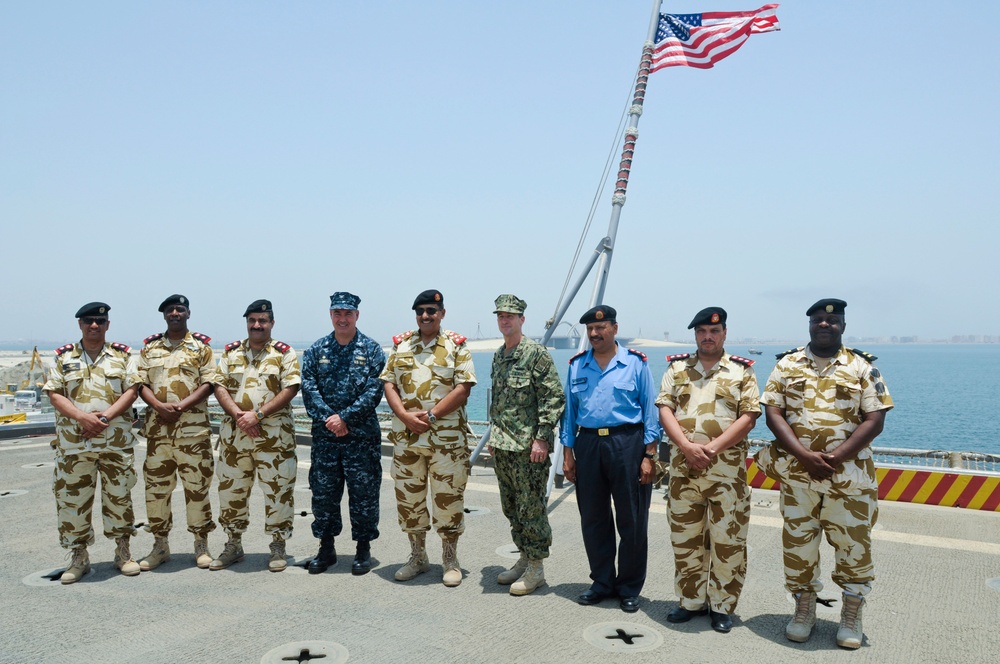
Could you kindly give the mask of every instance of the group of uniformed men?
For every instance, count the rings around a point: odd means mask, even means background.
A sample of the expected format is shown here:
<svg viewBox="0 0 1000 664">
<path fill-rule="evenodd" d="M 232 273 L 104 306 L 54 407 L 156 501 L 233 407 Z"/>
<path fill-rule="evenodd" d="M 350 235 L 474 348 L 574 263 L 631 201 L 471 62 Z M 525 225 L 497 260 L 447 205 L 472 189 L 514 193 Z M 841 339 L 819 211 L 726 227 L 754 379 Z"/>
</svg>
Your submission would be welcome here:
<svg viewBox="0 0 1000 664">
<path fill-rule="evenodd" d="M 394 337 L 388 359 L 377 343 L 357 330 L 360 297 L 342 291 L 330 296 L 332 332 L 305 351 L 301 375 L 295 350 L 271 338 L 274 316 L 270 301 L 258 299 L 245 310 L 248 338 L 227 345 L 216 367 L 208 337 L 188 330 L 191 303 L 182 295 L 171 295 L 160 306 L 168 329 L 146 339 L 137 363 L 125 345 L 106 342 L 110 306 L 97 301 L 77 311 L 82 341 L 58 348 L 55 371 L 44 388 L 57 412 L 55 489 L 61 545 L 73 553 L 61 582 L 73 583 L 90 570 L 86 546 L 94 541 L 90 512 L 100 474 L 105 535 L 116 540 L 115 564 L 125 576 L 151 570 L 170 559 L 171 494 L 180 475 L 197 566 L 219 571 L 244 558 L 241 536 L 248 526 L 248 501 L 255 474 L 266 495 L 265 529 L 273 538 L 268 569 L 286 569 L 285 542 L 292 534 L 296 455 L 290 402 L 300 388 L 312 425 L 310 484 L 318 552 L 306 567 L 316 575 L 336 563 L 335 539 L 342 530 L 340 504 L 346 484 L 355 556 L 351 573 L 366 574 L 371 566 L 371 542 L 378 537 L 381 435 L 375 409 L 384 395 L 394 415 L 390 434 L 398 520 L 412 547 L 409 559 L 394 574 L 405 582 L 430 569 L 425 537 L 432 524 L 442 541 L 442 582 L 451 588 L 463 580 L 456 547 L 464 529 L 464 501 L 472 433 L 464 407 L 477 378 L 465 337 L 441 328 L 446 311 L 441 291 L 427 290 L 412 303 L 418 329 Z M 520 558 L 496 580 L 522 596 L 545 584 L 543 565 L 552 541 L 544 494 L 557 425 L 564 450 L 563 474 L 574 483 L 592 584 L 577 600 L 587 606 L 615 596 L 624 612 L 637 612 L 647 566 L 647 525 L 657 450 L 664 432 L 672 445 L 667 489 L 678 606 L 667 616 L 675 624 L 708 613 L 713 630 L 728 633 L 744 581 L 750 493 L 746 477 L 747 437 L 762 409 L 752 361 L 725 353 L 727 314 L 720 306 L 703 309 L 693 319 L 697 353 L 671 355 L 657 395 L 644 353 L 619 346 L 616 309 L 601 304 L 582 315 L 591 349 L 572 357 L 564 388 L 548 351 L 522 333 L 526 302 L 507 293 L 494 300 L 497 323 L 505 342 L 493 356 L 490 443 L 501 499 Z M 846 302 L 824 298 L 808 308 L 810 344 L 781 354 L 763 392 L 766 421 L 777 441 L 756 454 L 757 465 L 780 483 L 786 589 L 795 597 L 795 611 L 785 630 L 788 640 L 805 642 L 815 624 L 821 532 L 835 549 L 834 581 L 844 589 L 838 645 L 856 649 L 862 642 L 861 608 L 872 583 L 871 530 L 877 516 L 877 488 L 870 444 L 880 432 L 892 401 L 871 355 L 842 346 Z M 128 543 L 134 529 L 130 491 L 135 483 L 131 407 L 137 396 L 146 401 L 144 469 L 148 526 L 155 538 L 151 553 L 136 563 Z M 220 515 L 228 540 L 218 559 L 208 552 L 207 534 L 215 528 L 207 493 L 214 473 L 206 398 L 213 392 L 224 411 L 218 460 Z"/>
</svg>

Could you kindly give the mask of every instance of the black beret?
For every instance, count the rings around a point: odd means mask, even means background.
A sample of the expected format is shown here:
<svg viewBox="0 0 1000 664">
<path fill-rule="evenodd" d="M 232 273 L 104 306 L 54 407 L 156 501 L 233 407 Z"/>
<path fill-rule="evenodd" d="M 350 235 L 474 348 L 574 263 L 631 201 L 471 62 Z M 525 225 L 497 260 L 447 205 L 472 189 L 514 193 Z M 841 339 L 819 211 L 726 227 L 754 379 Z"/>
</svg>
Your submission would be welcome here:
<svg viewBox="0 0 1000 664">
<path fill-rule="evenodd" d="M 603 322 L 616 323 L 616 317 L 617 313 L 615 309 L 606 305 L 598 305 L 589 310 L 582 315 L 579 321 L 582 324 L 587 324 L 595 322 Z"/>
<path fill-rule="evenodd" d="M 184 296 L 179 294 L 173 294 L 166 298 L 159 306 L 158 311 L 162 313 L 170 305 L 178 304 L 190 309 L 189 299 Z"/>
<path fill-rule="evenodd" d="M 815 303 L 807 310 L 806 315 L 811 316 L 815 311 L 822 310 L 828 313 L 834 313 L 844 315 L 847 304 L 845 301 L 834 298 L 826 298 L 820 300 Z"/>
<path fill-rule="evenodd" d="M 242 317 L 247 317 L 253 313 L 266 313 L 270 315 L 273 320 L 273 309 L 270 301 L 265 299 L 260 299 L 250 303 Z"/>
<path fill-rule="evenodd" d="M 713 325 L 717 324 L 726 325 L 727 313 L 722 307 L 707 307 L 697 313 L 688 326 L 688 330 L 700 325 Z"/>
<path fill-rule="evenodd" d="M 106 315 L 110 310 L 110 306 L 102 302 L 91 302 L 84 305 L 76 312 L 75 317 L 79 319 L 85 316 L 89 316 Z"/>
<path fill-rule="evenodd" d="M 444 306 L 444 302 L 443 295 L 437 290 L 432 289 L 430 290 L 425 290 L 416 297 L 411 308 L 414 309 L 421 305 L 433 304 L 443 308 Z"/>
</svg>

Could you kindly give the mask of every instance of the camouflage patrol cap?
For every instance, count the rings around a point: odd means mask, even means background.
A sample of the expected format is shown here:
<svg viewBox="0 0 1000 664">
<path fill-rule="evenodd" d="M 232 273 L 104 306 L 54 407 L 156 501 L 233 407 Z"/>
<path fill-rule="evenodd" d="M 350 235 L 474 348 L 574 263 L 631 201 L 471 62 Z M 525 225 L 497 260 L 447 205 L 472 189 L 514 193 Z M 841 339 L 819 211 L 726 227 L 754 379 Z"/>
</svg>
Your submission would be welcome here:
<svg viewBox="0 0 1000 664">
<path fill-rule="evenodd" d="M 806 315 L 810 316 L 815 312 L 821 310 L 830 313 L 834 313 L 844 315 L 847 304 L 845 301 L 834 298 L 826 298 L 820 300 L 815 303 L 807 310 Z"/>
<path fill-rule="evenodd" d="M 437 290 L 432 289 L 421 292 L 416 298 L 411 308 L 415 310 L 418 306 L 430 304 L 436 305 L 442 308 L 444 307 L 444 302 L 443 295 Z"/>
<path fill-rule="evenodd" d="M 495 309 L 493 313 L 497 314 L 502 312 L 523 315 L 527 305 L 525 301 L 512 294 L 502 294 L 495 299 Z"/>
<path fill-rule="evenodd" d="M 173 294 L 166 298 L 159 306 L 158 311 L 162 313 L 170 305 L 178 304 L 187 308 L 190 308 L 189 300 L 185 296 L 178 294 Z"/>
<path fill-rule="evenodd" d="M 707 307 L 697 313 L 689 325 L 687 329 L 692 329 L 699 325 L 714 325 L 719 324 L 725 327 L 727 318 L 727 312 L 720 307 Z"/>
<path fill-rule="evenodd" d="M 273 319 L 273 309 L 270 301 L 265 299 L 260 299 L 250 303 L 242 317 L 247 317 L 253 313 L 268 313 Z"/>
<path fill-rule="evenodd" d="M 76 312 L 75 317 L 78 319 L 87 316 L 95 316 L 107 314 L 110 310 L 110 306 L 102 302 L 91 302 L 84 305 Z"/>
<path fill-rule="evenodd" d="M 587 311 L 583 315 L 579 320 L 580 324 L 587 324 L 597 322 L 602 322 L 617 323 L 616 319 L 617 313 L 615 309 L 606 305 L 598 305 Z"/>
<path fill-rule="evenodd" d="M 330 309 L 351 310 L 357 310 L 361 300 L 359 297 L 348 292 L 336 292 L 330 296 Z"/>
</svg>

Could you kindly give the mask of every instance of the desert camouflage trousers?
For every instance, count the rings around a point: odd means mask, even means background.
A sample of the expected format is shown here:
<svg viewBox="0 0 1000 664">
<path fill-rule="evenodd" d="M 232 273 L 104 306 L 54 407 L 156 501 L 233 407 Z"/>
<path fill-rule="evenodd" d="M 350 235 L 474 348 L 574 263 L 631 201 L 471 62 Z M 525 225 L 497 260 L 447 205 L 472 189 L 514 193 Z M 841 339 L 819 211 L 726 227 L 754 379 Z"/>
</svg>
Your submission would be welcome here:
<svg viewBox="0 0 1000 664">
<path fill-rule="evenodd" d="M 403 444 L 396 444 L 394 448 L 392 475 L 395 482 L 398 520 L 403 533 L 421 533 L 430 530 L 430 517 L 428 509 L 428 488 L 433 502 L 433 526 L 442 539 L 455 539 L 464 532 L 464 492 L 468 478 L 470 451 L 467 446 L 419 448 L 411 448 Z"/>
<path fill-rule="evenodd" d="M 236 450 L 233 446 L 223 443 L 220 447 L 217 469 L 220 505 L 219 522 L 229 535 L 242 535 L 249 527 L 249 500 L 255 477 L 258 481 L 264 494 L 265 504 L 265 532 L 287 540 L 292 536 L 294 517 L 294 488 L 296 480 L 297 462 L 294 446 L 284 450 L 272 451 L 253 450 L 247 451 Z"/>
<path fill-rule="evenodd" d="M 746 578 L 747 558 L 746 540 L 749 526 L 750 490 L 745 481 L 723 481 L 700 477 L 693 478 L 671 475 L 669 479 L 669 504 L 668 511 L 675 564 L 675 592 L 683 608 L 690 610 L 703 609 L 706 605 L 714 611 L 731 615 L 735 610 Z"/>
<path fill-rule="evenodd" d="M 130 450 L 110 450 L 65 454 L 56 450 L 53 490 L 56 500 L 58 528 L 61 546 L 69 550 L 94 544 L 95 538 L 91 519 L 98 477 L 101 482 L 101 505 L 104 533 L 108 539 L 134 535 L 134 515 L 130 490 L 135 486 L 137 479 L 134 467 L 134 453 Z"/>
<path fill-rule="evenodd" d="M 172 528 L 172 496 L 179 474 L 184 491 L 188 531 L 198 536 L 203 536 L 214 530 L 216 526 L 212 519 L 209 491 L 213 476 L 214 461 L 211 448 L 210 435 L 207 431 L 204 436 L 172 440 L 168 438 L 149 438 L 147 446 L 147 455 L 143 465 L 146 509 L 150 530 L 154 535 L 166 537 Z"/>
<path fill-rule="evenodd" d="M 834 549 L 835 564 L 832 580 L 845 591 L 862 596 L 869 594 L 874 576 L 874 567 L 871 552 L 871 530 L 876 522 L 878 513 L 877 489 L 853 495 L 829 493 L 824 494 L 808 489 L 781 484 L 781 510 L 784 522 L 783 533 L 783 555 L 787 590 L 792 593 L 807 591 L 817 592 L 823 588 L 819 580 L 820 562 L 820 535 L 822 531 Z"/>
<path fill-rule="evenodd" d="M 548 456 L 543 464 L 530 461 L 530 448 L 520 451 L 493 450 L 493 456 L 503 512 L 510 523 L 512 540 L 522 554 L 533 560 L 540 560 L 548 557 L 552 539 L 552 533 L 548 519 L 545 492 L 551 461 Z"/>
</svg>

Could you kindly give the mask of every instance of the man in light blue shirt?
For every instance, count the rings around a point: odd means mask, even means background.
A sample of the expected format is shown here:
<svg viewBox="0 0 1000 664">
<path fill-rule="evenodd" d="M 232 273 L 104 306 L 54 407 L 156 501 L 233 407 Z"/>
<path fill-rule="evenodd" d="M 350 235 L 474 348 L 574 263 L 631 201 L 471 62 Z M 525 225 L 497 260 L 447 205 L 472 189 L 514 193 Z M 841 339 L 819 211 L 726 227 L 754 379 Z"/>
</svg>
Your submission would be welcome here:
<svg viewBox="0 0 1000 664">
<path fill-rule="evenodd" d="M 646 577 L 648 512 L 655 469 L 654 456 L 662 433 L 655 404 L 657 394 L 644 353 L 619 347 L 615 339 L 618 329 L 615 308 L 599 305 L 586 312 L 579 321 L 586 326 L 591 349 L 571 358 L 566 387 L 567 404 L 561 427 L 561 442 L 565 446 L 564 475 L 576 485 L 584 542 L 591 570 L 592 586 L 577 599 L 581 604 L 590 605 L 618 595 L 622 610 L 630 613 L 638 610 L 639 596 Z M 617 574 L 615 567 L 615 521 L 619 537 Z"/>
</svg>

